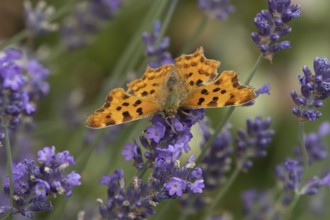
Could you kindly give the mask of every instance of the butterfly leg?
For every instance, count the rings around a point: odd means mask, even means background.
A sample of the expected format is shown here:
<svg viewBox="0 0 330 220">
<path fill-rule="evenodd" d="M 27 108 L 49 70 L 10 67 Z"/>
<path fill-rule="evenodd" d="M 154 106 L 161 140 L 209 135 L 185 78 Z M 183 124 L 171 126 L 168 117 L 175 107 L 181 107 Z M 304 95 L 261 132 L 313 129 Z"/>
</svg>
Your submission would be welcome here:
<svg viewBox="0 0 330 220">
<path fill-rule="evenodd" d="M 177 134 L 178 133 L 175 128 L 174 128 L 169 120 L 170 119 L 172 119 L 170 117 L 166 117 L 165 120 L 165 121 L 169 126 L 174 133 Z"/>
</svg>

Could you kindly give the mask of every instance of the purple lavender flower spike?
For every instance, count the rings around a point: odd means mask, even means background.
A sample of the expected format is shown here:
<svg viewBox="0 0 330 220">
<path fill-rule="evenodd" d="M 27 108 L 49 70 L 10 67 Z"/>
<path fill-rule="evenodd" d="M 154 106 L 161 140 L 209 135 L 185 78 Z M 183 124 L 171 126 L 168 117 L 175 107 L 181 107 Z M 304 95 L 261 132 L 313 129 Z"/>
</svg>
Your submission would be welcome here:
<svg viewBox="0 0 330 220">
<path fill-rule="evenodd" d="M 243 209 L 244 217 L 248 219 L 266 219 L 266 218 L 275 220 L 276 219 L 280 219 L 278 218 L 279 212 L 278 214 L 274 208 L 275 202 L 271 192 L 267 191 L 258 191 L 255 189 L 251 189 L 242 193 L 241 198 L 243 202 Z"/>
<path fill-rule="evenodd" d="M 67 175 L 64 172 L 67 167 L 75 163 L 72 156 L 66 151 L 55 154 L 55 148 L 46 147 L 38 152 L 38 160 L 41 164 L 37 164 L 32 160 L 28 160 L 26 159 L 17 164 L 13 168 L 14 190 L 15 199 L 14 197 L 14 208 L 10 209 L 11 214 L 15 214 L 19 213 L 27 217 L 32 217 L 34 211 L 48 211 L 52 210 L 52 205 L 48 199 L 51 195 L 52 197 L 66 193 L 67 198 L 72 194 L 72 188 L 81 184 L 80 180 L 81 176 L 74 171 Z M 6 196 L 9 196 L 9 178 L 7 177 L 4 183 L 4 191 Z"/>
<path fill-rule="evenodd" d="M 85 1 L 82 1 L 78 3 L 72 15 L 68 16 L 63 23 L 61 29 L 61 36 L 66 47 L 71 50 L 80 48 L 84 46 L 89 43 L 92 39 L 94 34 L 103 28 L 106 22 L 112 19 L 122 4 L 123 0 L 89 0 Z"/>
<path fill-rule="evenodd" d="M 229 0 L 198 0 L 198 5 L 200 9 L 212 17 L 214 17 L 220 20 L 226 20 L 231 13 L 235 12 L 235 7 L 231 4 Z"/>
<path fill-rule="evenodd" d="M 179 161 L 172 162 L 159 158 L 157 158 L 154 164 L 154 170 L 146 183 L 135 177 L 129 186 L 125 187 L 123 170 L 117 170 L 110 176 L 104 176 L 100 182 L 108 187 L 108 198 L 106 202 L 100 201 L 100 213 L 103 218 L 111 219 L 116 218 L 127 219 L 131 218 L 136 219 L 145 219 L 150 216 L 155 214 L 155 207 L 158 203 L 167 199 L 171 199 L 183 196 L 184 193 L 200 193 L 204 187 L 203 180 L 196 172 L 200 172 L 194 167 L 194 163 L 191 158 L 187 163 L 182 166 L 181 167 Z M 195 174 L 191 173 L 195 170 Z"/>
<path fill-rule="evenodd" d="M 232 136 L 227 128 L 221 132 L 217 137 L 209 151 L 205 156 L 202 161 L 201 166 L 203 170 L 203 176 L 205 181 L 206 189 L 210 190 L 214 189 L 225 182 L 227 178 L 226 179 L 226 174 L 230 171 L 232 163 L 231 155 L 233 151 L 232 144 Z M 204 130 L 204 129 L 208 127 L 203 128 L 203 132 L 203 133 L 207 140 L 210 135 L 211 134 L 209 130 Z"/>
<path fill-rule="evenodd" d="M 24 3 L 24 12 L 26 25 L 29 32 L 35 35 L 44 35 L 50 32 L 56 31 L 58 29 L 58 25 L 53 23 L 49 23 L 49 18 L 53 15 L 55 10 L 52 6 L 47 6 L 47 4 L 44 0 L 40 1 L 39 0 L 34 9 L 30 0 L 25 0 Z"/>
<path fill-rule="evenodd" d="M 328 158 L 328 155 L 327 146 L 324 140 L 325 136 L 327 136 L 330 132 L 330 123 L 328 122 L 323 122 L 319 127 L 318 133 L 310 133 L 305 135 L 304 141 L 304 145 L 307 150 L 308 154 L 309 161 L 309 165 L 313 165 L 314 163 Z M 297 159 L 302 165 L 304 160 L 302 152 L 300 147 L 296 147 L 294 150 Z"/>
<path fill-rule="evenodd" d="M 267 94 L 270 95 L 270 85 L 268 84 L 264 84 L 264 85 L 255 91 L 256 95 L 258 96 L 263 94 Z M 249 102 L 243 105 L 244 106 L 249 106 L 254 105 L 256 100 L 254 100 L 256 99 L 252 100 Z"/>
<path fill-rule="evenodd" d="M 152 33 L 150 33 L 144 32 L 142 36 L 145 46 L 145 50 L 148 57 L 152 58 L 153 59 L 149 62 L 149 66 L 153 68 L 157 68 L 163 65 L 167 64 L 171 64 L 175 63 L 170 53 L 165 50 L 169 47 L 170 42 L 170 38 L 168 37 L 164 37 L 163 39 L 159 39 L 160 37 L 160 33 L 161 25 L 160 21 L 155 21 L 154 24 L 154 29 Z"/>
<path fill-rule="evenodd" d="M 323 104 L 323 100 L 327 98 L 330 94 L 330 64 L 327 58 L 320 58 L 316 57 L 314 61 L 314 70 L 315 74 L 306 66 L 303 67 L 303 71 L 304 75 L 298 77 L 301 88 L 301 96 L 296 91 L 292 90 L 291 96 L 296 105 L 292 110 L 292 113 L 297 116 L 299 120 L 304 121 L 306 120 L 313 121 L 322 116 L 322 113 L 314 109 L 322 108 Z"/>
<path fill-rule="evenodd" d="M 286 41 L 279 42 L 280 38 L 285 35 L 286 35 L 293 30 L 287 25 L 291 20 L 300 16 L 300 5 L 296 4 L 291 4 L 291 0 L 268 0 L 268 4 L 269 10 L 263 10 L 258 13 L 254 19 L 254 23 L 259 31 L 251 33 L 251 38 L 259 48 L 262 54 L 263 53 L 265 58 L 271 61 L 274 54 L 278 52 L 291 47 L 290 42 Z"/>
<path fill-rule="evenodd" d="M 36 95 L 40 93 L 38 84 L 48 88 L 48 83 L 45 81 L 49 71 L 35 60 L 33 61 L 35 68 L 29 68 L 30 60 L 26 63 L 22 62 L 23 55 L 21 51 L 11 48 L 9 48 L 0 55 L 0 87 L 1 91 L 6 91 L 0 93 L 0 99 L 5 101 L 0 103 L 0 113 L 2 117 L 6 117 L 8 122 L 8 126 L 12 129 L 16 128 L 20 121 L 22 115 L 28 116 L 35 112 L 37 102 L 48 93 L 48 89 L 43 91 L 42 95 Z M 42 73 L 42 78 L 37 76 Z"/>
<path fill-rule="evenodd" d="M 242 130 L 242 129 L 238 131 L 238 137 L 236 138 L 237 156 L 237 161 L 238 165 L 244 170 L 248 170 L 252 165 L 251 157 L 265 157 L 267 154 L 266 150 L 272 139 L 274 135 L 274 131 L 269 128 L 271 123 L 271 119 L 267 118 L 263 121 L 261 117 L 256 117 L 255 121 L 251 119 L 247 120 L 247 131 Z"/>
</svg>

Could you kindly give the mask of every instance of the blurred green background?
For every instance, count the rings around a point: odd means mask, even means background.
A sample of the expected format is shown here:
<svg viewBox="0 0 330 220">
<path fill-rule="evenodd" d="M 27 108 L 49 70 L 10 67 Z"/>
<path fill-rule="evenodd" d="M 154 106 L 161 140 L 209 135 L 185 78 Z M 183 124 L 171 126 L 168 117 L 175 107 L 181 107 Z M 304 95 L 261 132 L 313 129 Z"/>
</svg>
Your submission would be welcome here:
<svg viewBox="0 0 330 220">
<path fill-rule="evenodd" d="M 114 18 L 105 24 L 101 31 L 97 32 L 88 45 L 80 49 L 70 51 L 64 48 L 58 32 L 32 39 L 32 43 L 25 39 L 22 45 L 29 43 L 30 50 L 37 52 L 37 57 L 51 70 L 50 83 L 50 94 L 41 102 L 35 117 L 36 125 L 33 133 L 28 135 L 33 139 L 34 152 L 45 146 L 56 145 L 57 151 L 68 150 L 75 156 L 77 163 L 74 169 L 79 170 L 82 176 L 83 185 L 74 189 L 73 196 L 67 201 L 63 199 L 54 201 L 55 211 L 39 215 L 41 219 L 76 219 L 77 211 L 97 212 L 96 198 L 106 199 L 106 188 L 97 184 L 103 174 L 109 174 L 118 168 L 123 168 L 128 182 L 136 172 L 131 163 L 124 160 L 120 153 L 125 143 L 130 143 L 141 134 L 148 124 L 148 119 L 130 123 L 122 128 L 124 135 L 116 133 L 116 128 L 95 130 L 95 137 L 91 143 L 87 144 L 82 140 L 88 130 L 84 125 L 85 117 L 102 104 L 108 90 L 118 86 L 124 86 L 128 82 L 142 75 L 143 71 L 139 70 L 143 62 L 144 54 L 137 50 L 138 62 L 130 68 L 125 68 L 118 78 L 111 79 L 115 67 L 119 62 L 129 42 L 142 34 L 138 30 L 153 0 L 125 1 L 125 2 Z M 252 107 L 236 109 L 230 120 L 234 131 L 241 127 L 245 128 L 246 119 L 258 116 L 271 117 L 273 122 L 272 128 L 277 132 L 266 159 L 257 159 L 252 169 L 247 173 L 241 175 L 219 207 L 218 212 L 228 211 L 236 219 L 242 219 L 240 193 L 251 187 L 260 189 L 273 188 L 275 181 L 274 166 L 292 155 L 292 148 L 297 145 L 298 120 L 290 113 L 293 106 L 290 94 L 291 89 L 299 90 L 297 77 L 302 74 L 301 68 L 306 65 L 312 68 L 314 57 L 330 57 L 330 0 L 302 0 L 293 2 L 301 4 L 301 17 L 290 22 L 293 32 L 282 39 L 291 41 L 292 48 L 282 51 L 275 55 L 272 63 L 264 61 L 250 84 L 257 89 L 267 82 L 271 87 L 271 95 L 261 95 Z M 234 0 L 233 4 L 237 10 L 224 21 L 210 19 L 189 52 L 193 52 L 203 45 L 206 57 L 222 61 L 219 72 L 230 69 L 239 72 L 239 77 L 243 82 L 251 70 L 259 54 L 258 50 L 250 38 L 250 33 L 256 30 L 252 20 L 260 10 L 268 8 L 266 0 Z M 197 0 L 180 0 L 175 10 L 165 35 L 170 37 L 171 43 L 169 50 L 174 57 L 181 55 L 182 48 L 190 40 L 193 33 L 205 15 L 197 6 Z M 0 6 L 0 39 L 8 39 L 24 28 L 22 0 L 2 0 Z M 311 219 L 316 217 L 307 210 L 308 198 L 303 197 L 295 210 L 295 219 Z M 305 123 L 306 132 L 316 132 L 319 122 L 329 120 L 330 115 L 329 104 L 327 100 L 322 110 L 323 116 L 319 121 Z M 206 111 L 214 125 L 220 121 L 225 109 L 211 109 Z M 59 9 L 68 4 L 68 0 L 50 0 L 46 2 Z M 174 206 L 165 219 L 174 218 L 181 209 Z M 114 135 L 119 135 L 106 142 L 99 144 L 98 138 Z M 330 211 L 324 214 L 316 219 L 330 219 Z M 146 31 L 152 31 L 153 21 L 149 21 Z M 326 160 L 317 170 L 330 164 Z M 157 18 L 161 20 L 166 16 L 166 12 Z M 142 38 L 139 44 L 140 50 L 143 45 Z M 60 26 L 63 19 L 56 20 Z M 328 203 L 330 193 L 326 192 Z M 199 149 L 193 149 L 197 154 Z M 195 136 L 198 140 L 198 131 Z"/>
</svg>

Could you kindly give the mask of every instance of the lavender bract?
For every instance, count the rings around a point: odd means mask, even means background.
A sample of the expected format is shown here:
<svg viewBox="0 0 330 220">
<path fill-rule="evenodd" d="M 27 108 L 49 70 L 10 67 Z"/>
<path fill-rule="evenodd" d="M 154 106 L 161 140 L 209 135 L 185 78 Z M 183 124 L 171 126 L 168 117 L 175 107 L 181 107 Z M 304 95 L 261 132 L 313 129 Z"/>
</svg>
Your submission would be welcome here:
<svg viewBox="0 0 330 220">
<path fill-rule="evenodd" d="M 254 23 L 259 31 L 251 34 L 252 39 L 259 48 L 262 54 L 263 53 L 265 58 L 271 61 L 274 54 L 280 51 L 291 47 L 290 42 L 288 41 L 279 41 L 282 36 L 286 35 L 292 31 L 291 27 L 288 26 L 288 24 L 291 20 L 300 16 L 300 5 L 296 4 L 291 4 L 291 0 L 268 0 L 268 4 L 269 10 L 263 10 L 259 13 L 258 13 L 254 19 Z"/>
<path fill-rule="evenodd" d="M 292 98 L 296 105 L 292 110 L 292 113 L 297 116 L 299 120 L 304 121 L 306 120 L 313 121 L 322 116 L 322 113 L 314 109 L 322 108 L 323 102 L 330 94 L 330 63 L 326 57 L 320 58 L 316 57 L 314 61 L 314 70 L 315 74 L 306 66 L 303 67 L 303 71 L 304 75 L 298 77 L 301 88 L 301 96 L 296 91 L 292 90 L 291 94 Z"/>
</svg>

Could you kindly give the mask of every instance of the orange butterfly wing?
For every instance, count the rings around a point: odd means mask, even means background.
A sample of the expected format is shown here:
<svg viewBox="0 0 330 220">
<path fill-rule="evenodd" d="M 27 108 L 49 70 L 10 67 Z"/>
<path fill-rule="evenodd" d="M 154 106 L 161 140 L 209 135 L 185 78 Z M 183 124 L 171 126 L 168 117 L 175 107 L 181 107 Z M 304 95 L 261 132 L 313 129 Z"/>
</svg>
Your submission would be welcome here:
<svg viewBox="0 0 330 220">
<path fill-rule="evenodd" d="M 189 91 L 201 86 L 206 85 L 213 81 L 217 77 L 218 73 L 217 74 L 217 69 L 220 65 L 219 61 L 208 59 L 204 56 L 203 48 L 199 48 L 195 53 L 188 55 L 182 55 L 175 60 L 175 66 L 178 71 L 180 76 L 185 83 L 185 86 Z"/>
<path fill-rule="evenodd" d="M 229 106 L 234 106 L 243 104 L 253 100 L 256 96 L 254 89 L 248 86 L 244 86 L 240 84 L 237 77 L 237 73 L 233 71 L 223 71 L 220 75 L 215 81 L 207 85 L 201 86 L 192 90 L 187 96 L 181 103 L 180 106 L 186 108 L 211 108 Z"/>
<path fill-rule="evenodd" d="M 148 67 L 147 68 L 143 76 L 139 79 L 133 81 L 127 84 L 128 89 L 128 93 L 132 94 L 133 95 L 141 97 L 141 96 L 156 97 L 161 91 L 161 89 L 164 84 L 166 77 L 174 67 L 173 65 L 164 65 L 160 67 L 155 69 Z"/>
<path fill-rule="evenodd" d="M 87 117 L 86 126 L 93 128 L 101 128 L 109 126 L 123 123 L 140 119 L 146 117 L 150 116 L 155 113 L 161 111 L 159 104 L 155 101 L 149 97 L 137 97 L 130 94 L 126 92 L 121 88 L 117 88 L 110 91 L 103 106 Z"/>
</svg>

